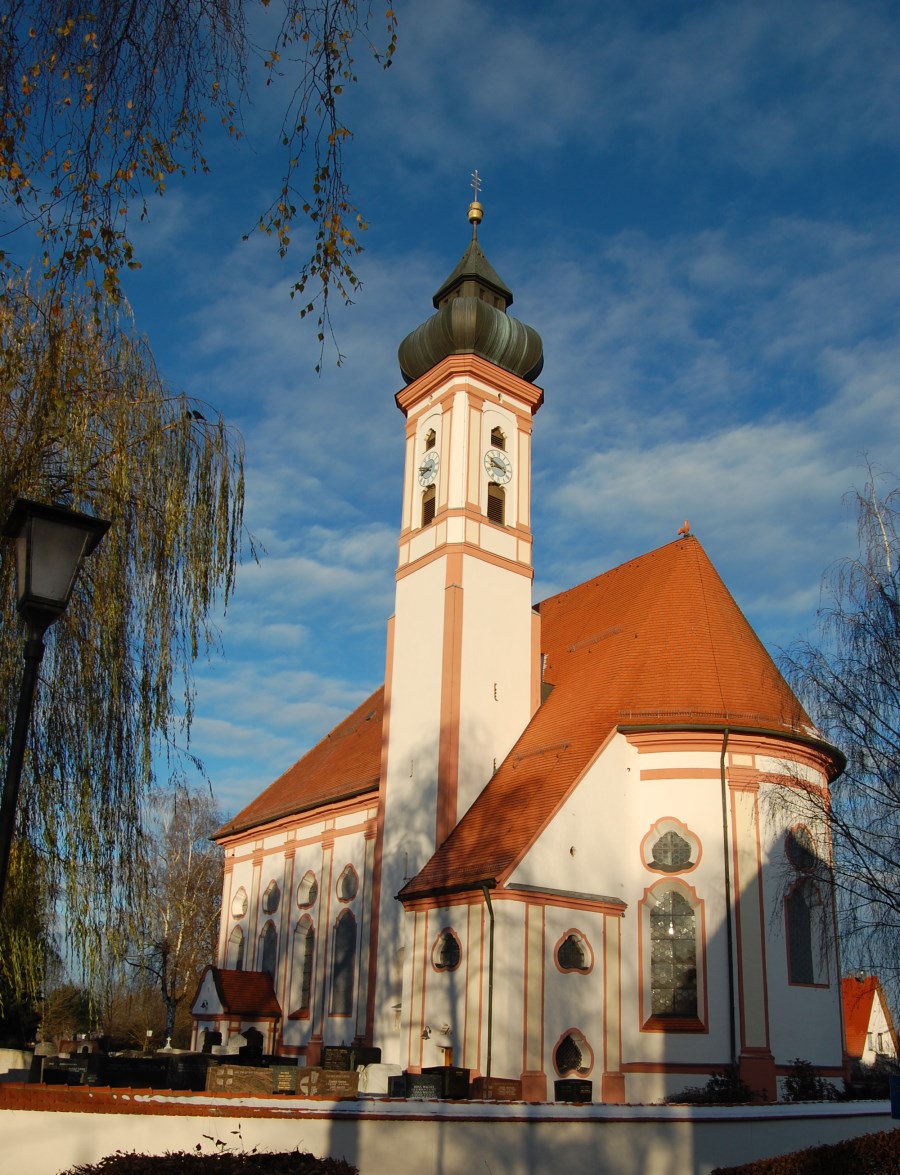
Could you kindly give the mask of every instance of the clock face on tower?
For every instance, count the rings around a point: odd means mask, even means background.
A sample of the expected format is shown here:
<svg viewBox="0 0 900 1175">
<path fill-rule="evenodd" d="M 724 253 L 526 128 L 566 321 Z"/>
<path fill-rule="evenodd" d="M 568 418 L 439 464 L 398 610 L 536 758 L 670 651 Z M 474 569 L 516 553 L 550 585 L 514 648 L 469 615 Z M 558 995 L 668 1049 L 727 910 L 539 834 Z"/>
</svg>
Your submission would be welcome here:
<svg viewBox="0 0 900 1175">
<path fill-rule="evenodd" d="M 490 449 L 485 453 L 484 465 L 490 480 L 498 484 L 505 484 L 509 482 L 512 476 L 512 464 L 506 453 L 497 449 Z"/>
<path fill-rule="evenodd" d="M 427 487 L 433 484 L 437 477 L 439 462 L 439 457 L 437 451 L 432 449 L 427 452 L 423 457 L 420 463 L 418 471 L 418 479 L 421 486 Z"/>
</svg>

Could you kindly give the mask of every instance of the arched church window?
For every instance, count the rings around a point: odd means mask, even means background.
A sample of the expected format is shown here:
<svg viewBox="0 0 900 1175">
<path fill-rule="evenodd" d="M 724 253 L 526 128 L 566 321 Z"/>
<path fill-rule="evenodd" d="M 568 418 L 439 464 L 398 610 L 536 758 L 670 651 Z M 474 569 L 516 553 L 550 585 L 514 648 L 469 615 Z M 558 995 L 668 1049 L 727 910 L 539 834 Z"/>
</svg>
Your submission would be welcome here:
<svg viewBox="0 0 900 1175">
<path fill-rule="evenodd" d="M 487 515 L 489 520 L 500 525 L 505 525 L 505 493 L 504 488 L 492 482 L 487 486 Z"/>
<path fill-rule="evenodd" d="M 789 983 L 799 985 L 826 985 L 828 981 L 826 958 L 825 912 L 818 886 L 809 877 L 801 877 L 788 894 L 785 900 L 786 925 L 788 944 Z"/>
<path fill-rule="evenodd" d="M 423 491 L 422 500 L 422 525 L 423 527 L 429 524 L 434 520 L 436 509 L 436 487 L 433 484 Z"/>
<path fill-rule="evenodd" d="M 592 953 L 586 939 L 580 932 L 574 930 L 569 932 L 561 939 L 556 948 L 556 959 L 559 969 L 565 972 L 572 972 L 587 973 L 592 969 L 593 963 Z"/>
<path fill-rule="evenodd" d="M 436 437 L 435 430 L 431 428 L 426 435 L 425 442 L 425 450 L 427 451 L 433 449 L 436 443 Z"/>
<path fill-rule="evenodd" d="M 651 1011 L 653 1016 L 696 1017 L 698 1012 L 697 989 L 697 930 L 695 913 L 687 899 L 676 890 L 668 890 L 660 896 L 650 914 L 651 968 Z"/>
<path fill-rule="evenodd" d="M 315 947 L 315 931 L 312 921 L 308 915 L 304 915 L 297 924 L 293 938 L 291 993 L 292 1018 L 306 1018 L 310 1016 Z"/>
<path fill-rule="evenodd" d="M 432 966 L 439 971 L 453 971 L 460 965 L 462 952 L 460 941 L 451 928 L 445 928 L 437 937 L 432 950 Z"/>
<path fill-rule="evenodd" d="M 261 932 L 259 940 L 258 967 L 260 971 L 268 972 L 274 979 L 277 962 L 277 932 L 273 921 L 268 921 Z"/>
<path fill-rule="evenodd" d="M 810 872 L 815 868 L 818 862 L 818 855 L 814 839 L 809 829 L 803 825 L 798 825 L 787 831 L 785 842 L 785 852 L 792 867 L 801 872 Z"/>
<path fill-rule="evenodd" d="M 246 914 L 248 903 L 247 893 L 244 887 L 240 887 L 233 896 L 231 910 L 232 916 L 236 918 L 241 918 Z"/>
<path fill-rule="evenodd" d="M 272 880 L 269 884 L 264 892 L 262 902 L 262 907 L 265 914 L 273 914 L 277 911 L 280 900 L 280 889 L 276 881 Z"/>
<path fill-rule="evenodd" d="M 337 1016 L 348 1016 L 352 1014 L 356 953 L 356 920 L 351 910 L 345 909 L 340 915 L 335 923 L 333 935 L 333 954 L 330 1014 Z"/>
<path fill-rule="evenodd" d="M 241 927 L 235 925 L 229 937 L 226 958 L 226 968 L 239 971 L 243 969 L 245 939 Z"/>
<path fill-rule="evenodd" d="M 314 905 L 317 899 L 318 891 L 318 885 L 316 877 L 313 872 L 308 870 L 303 876 L 298 886 L 297 895 L 297 904 L 301 909 L 310 907 Z"/>
<path fill-rule="evenodd" d="M 506 447 L 506 439 L 502 430 L 498 427 L 494 427 L 491 432 L 491 447 L 505 451 Z"/>
<path fill-rule="evenodd" d="M 568 1031 L 559 1041 L 554 1051 L 554 1064 L 560 1077 L 573 1076 L 583 1077 L 588 1075 L 593 1067 L 593 1053 L 591 1047 L 582 1032 L 573 1028 Z"/>
<path fill-rule="evenodd" d="M 343 902 L 350 902 L 356 897 L 359 886 L 359 881 L 357 873 L 353 866 L 348 864 L 341 873 L 336 884 L 336 893 L 339 900 Z"/>
<path fill-rule="evenodd" d="M 706 970 L 704 936 L 704 905 L 694 889 L 681 880 L 672 879 L 658 882 L 646 891 L 640 908 L 643 969 L 641 993 L 641 1017 L 643 1031 L 684 1032 L 706 1032 Z"/>
</svg>

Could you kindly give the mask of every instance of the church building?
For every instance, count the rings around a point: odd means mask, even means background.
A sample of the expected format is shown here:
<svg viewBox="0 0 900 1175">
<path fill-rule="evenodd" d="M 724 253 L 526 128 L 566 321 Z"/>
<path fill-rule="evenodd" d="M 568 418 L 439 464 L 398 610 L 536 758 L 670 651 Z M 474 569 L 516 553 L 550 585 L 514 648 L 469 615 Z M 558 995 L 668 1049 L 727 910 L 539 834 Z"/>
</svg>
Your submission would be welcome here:
<svg viewBox="0 0 900 1175">
<path fill-rule="evenodd" d="M 435 313 L 400 344 L 399 363 L 405 386 L 395 395 L 406 437 L 394 615 L 388 620 L 385 684 L 215 835 L 226 854 L 218 960 L 204 974 L 194 1005 L 195 1047 L 206 1029 L 228 1035 L 256 1028 L 267 1051 L 315 1065 L 325 1045 L 356 1042 L 381 1048 L 383 1059 L 413 1072 L 450 1061 L 476 1075 L 519 1079 L 525 1101 L 552 1100 L 556 1078 L 590 1079 L 595 1102 L 656 1102 L 734 1063 L 748 1085 L 772 1098 L 795 1057 L 835 1080 L 843 1075 L 842 1001 L 827 834 L 807 796 L 824 792 L 843 767 L 842 755 L 820 737 L 686 524 L 674 541 L 533 606 L 531 438 L 540 445 L 542 344 L 538 333 L 507 313 L 514 296 L 489 263 L 477 238 L 481 204 L 470 206 L 471 242 L 434 299 Z"/>
</svg>

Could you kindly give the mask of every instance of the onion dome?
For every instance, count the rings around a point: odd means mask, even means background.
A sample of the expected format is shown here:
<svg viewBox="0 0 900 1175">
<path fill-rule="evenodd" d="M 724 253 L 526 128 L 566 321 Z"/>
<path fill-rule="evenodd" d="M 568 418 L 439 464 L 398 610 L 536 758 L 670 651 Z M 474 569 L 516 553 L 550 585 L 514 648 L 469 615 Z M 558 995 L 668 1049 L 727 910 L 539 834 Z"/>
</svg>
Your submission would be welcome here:
<svg viewBox="0 0 900 1175">
<path fill-rule="evenodd" d="M 477 240 L 477 226 L 482 218 L 482 205 L 476 201 L 469 206 L 469 219 L 473 227 L 472 240 L 456 267 L 434 296 L 433 303 L 438 311 L 404 339 L 398 350 L 398 360 L 404 380 L 410 384 L 450 354 L 474 354 L 529 382 L 536 380 L 543 367 L 543 351 L 541 337 L 533 328 L 508 315 L 507 309 L 514 299 L 512 293 L 489 263 Z"/>
</svg>

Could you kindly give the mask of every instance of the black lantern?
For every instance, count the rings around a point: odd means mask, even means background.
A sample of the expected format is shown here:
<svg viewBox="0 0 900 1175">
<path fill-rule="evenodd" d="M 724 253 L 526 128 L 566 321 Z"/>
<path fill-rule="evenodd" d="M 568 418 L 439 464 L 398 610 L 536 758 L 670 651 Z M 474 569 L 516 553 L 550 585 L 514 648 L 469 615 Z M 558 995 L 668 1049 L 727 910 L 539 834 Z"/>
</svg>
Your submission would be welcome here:
<svg viewBox="0 0 900 1175">
<path fill-rule="evenodd" d="M 83 559 L 96 548 L 109 527 L 110 522 L 69 510 L 19 498 L 14 505 L 3 532 L 6 537 L 16 539 L 17 607 L 32 628 L 43 630 L 60 616 L 66 608 Z"/>
<path fill-rule="evenodd" d="M 15 823 L 15 814 L 25 748 L 39 666 L 44 652 L 43 633 L 65 610 L 83 560 L 94 550 L 110 526 L 109 522 L 70 510 L 18 498 L 2 531 L 4 536 L 16 541 L 17 607 L 29 626 L 24 646 L 24 667 L 16 716 L 10 747 L 0 813 L 0 903 L 3 896 Z"/>
</svg>

